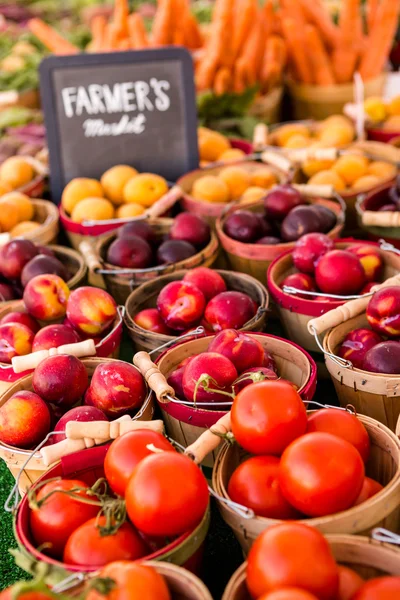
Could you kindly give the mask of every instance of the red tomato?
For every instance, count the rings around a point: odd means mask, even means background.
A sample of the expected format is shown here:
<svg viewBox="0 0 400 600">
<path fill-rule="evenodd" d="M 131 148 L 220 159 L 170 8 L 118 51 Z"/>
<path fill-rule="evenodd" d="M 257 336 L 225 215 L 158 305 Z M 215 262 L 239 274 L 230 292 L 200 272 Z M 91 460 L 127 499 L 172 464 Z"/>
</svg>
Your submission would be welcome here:
<svg viewBox="0 0 400 600">
<path fill-rule="evenodd" d="M 332 434 L 315 432 L 309 433 L 294 441 L 284 452 L 281 459 L 279 479 L 283 495 L 296 509 L 309 516 L 315 517 L 333 514 L 345 510 L 353 505 L 361 490 L 364 479 L 364 464 L 358 451 L 348 442 Z"/>
<path fill-rule="evenodd" d="M 147 429 L 141 429 L 129 432 L 115 439 L 109 448 L 106 455 L 104 464 L 105 476 L 113 491 L 121 496 L 124 496 L 127 484 L 135 466 L 145 457 L 154 453 L 148 445 L 153 445 L 158 449 L 166 451 L 176 451 L 170 442 L 161 434 Z"/>
<path fill-rule="evenodd" d="M 370 449 L 370 442 L 368 432 L 360 420 L 352 413 L 342 410 L 332 408 L 319 410 L 308 417 L 308 421 L 307 432 L 313 432 L 317 431 L 334 434 L 352 444 L 360 453 L 364 463 L 368 460 Z"/>
<path fill-rule="evenodd" d="M 49 544 L 51 546 L 45 548 L 45 553 L 57 558 L 61 558 L 66 543 L 72 531 L 90 519 L 94 518 L 99 512 L 99 507 L 83 503 L 70 497 L 63 492 L 51 494 L 38 509 L 33 508 L 30 512 L 30 530 L 37 545 Z M 68 491 L 78 487 L 88 489 L 87 484 L 79 480 L 63 480 L 59 479 L 48 483 L 41 488 L 37 494 L 38 502 L 55 490 Z M 85 492 L 80 492 L 76 494 L 85 498 Z"/>
<path fill-rule="evenodd" d="M 125 499 L 128 516 L 135 526 L 146 535 L 158 537 L 174 536 L 182 534 L 192 529 L 200 522 L 206 511 L 208 504 L 208 486 L 205 478 L 200 469 L 186 456 L 174 452 L 166 452 L 145 457 L 135 468 L 126 488 Z"/>
<path fill-rule="evenodd" d="M 368 477 L 365 477 L 361 491 L 359 495 L 354 504 L 354 506 L 358 505 L 364 502 L 376 494 L 383 489 L 383 486 L 378 482 Z"/>
<path fill-rule="evenodd" d="M 327 541 L 319 531 L 300 523 L 291 522 L 279 524 L 269 528 L 261 533 L 254 543 L 249 553 L 247 567 L 247 585 L 252 598 L 257 599 L 265 593 L 284 587 L 296 586 L 313 594 L 320 600 L 336 600 L 339 579 L 337 566 Z"/>
<path fill-rule="evenodd" d="M 258 600 L 319 600 L 315 595 L 308 592 L 299 588 L 291 587 L 285 587 L 275 591 L 269 592 L 261 596 Z"/>
<path fill-rule="evenodd" d="M 54 595 L 50 591 L 47 593 L 43 591 L 26 591 L 18 594 L 17 596 L 18 600 L 50 600 L 54 599 Z M 13 600 L 15 591 L 14 585 L 0 592 L 0 600 Z"/>
<path fill-rule="evenodd" d="M 353 570 L 345 566 L 338 565 L 339 579 L 339 589 L 338 596 L 337 600 L 351 600 L 360 587 L 364 584 L 364 580 Z"/>
<path fill-rule="evenodd" d="M 280 455 L 286 447 L 295 439 L 305 433 L 307 425 L 307 417 L 304 405 L 298 393 L 289 382 L 278 380 L 269 380 L 247 386 L 238 393 L 233 402 L 231 414 L 232 431 L 237 442 L 246 450 L 254 454 L 265 454 Z"/>
<path fill-rule="evenodd" d="M 400 577 L 392 577 L 388 576 L 370 580 L 363 585 L 354 596 L 351 600 L 397 600 L 400 596 Z"/>
<path fill-rule="evenodd" d="M 91 589 L 86 597 L 86 600 L 170 600 L 171 598 L 165 579 L 154 568 L 127 561 L 118 561 L 107 564 L 99 573 L 99 578 L 109 578 L 113 580 L 116 585 L 106 594 L 98 592 L 94 589 Z"/>
<path fill-rule="evenodd" d="M 106 517 L 100 517 L 99 519 L 95 518 L 88 521 L 72 532 L 65 547 L 63 558 L 63 562 L 72 565 L 78 565 L 94 567 L 101 567 L 115 560 L 135 560 L 148 554 L 148 550 L 143 541 L 133 527 L 127 521 L 122 525 L 115 534 L 109 535 L 102 535 L 98 526 L 105 526 L 106 522 Z"/>
<path fill-rule="evenodd" d="M 247 507 L 252 509 L 256 515 L 274 519 L 298 519 L 300 515 L 287 501 L 282 494 L 278 480 L 280 459 L 274 456 L 257 456 L 249 459 L 242 463 L 233 473 L 229 481 L 228 488 L 228 494 L 232 500 Z"/>
</svg>

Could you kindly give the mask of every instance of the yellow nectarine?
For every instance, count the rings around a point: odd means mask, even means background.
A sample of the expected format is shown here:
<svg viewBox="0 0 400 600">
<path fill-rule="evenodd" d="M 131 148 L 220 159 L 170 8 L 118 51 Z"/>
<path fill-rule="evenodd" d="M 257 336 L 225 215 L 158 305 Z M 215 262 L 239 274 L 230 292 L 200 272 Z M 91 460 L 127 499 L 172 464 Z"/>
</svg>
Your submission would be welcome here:
<svg viewBox="0 0 400 600">
<path fill-rule="evenodd" d="M 224 202 L 228 202 L 230 195 L 229 188 L 225 181 L 218 177 L 213 175 L 205 175 L 195 181 L 192 188 L 192 194 L 194 198 L 205 201 L 215 203 Z"/>
<path fill-rule="evenodd" d="M 12 189 L 16 189 L 25 185 L 34 179 L 35 173 L 31 164 L 19 156 L 12 156 L 4 161 L 0 166 L 0 180 L 10 185 Z"/>
<path fill-rule="evenodd" d="M 123 190 L 128 181 L 137 175 L 138 171 L 132 167 L 127 165 L 116 165 L 105 172 L 102 176 L 100 182 L 103 188 L 105 197 L 117 205 L 122 204 L 124 200 Z"/>
<path fill-rule="evenodd" d="M 114 207 L 110 201 L 101 197 L 88 197 L 78 203 L 72 211 L 71 218 L 74 222 L 80 223 L 86 220 L 106 220 L 114 218 Z"/>
<path fill-rule="evenodd" d="M 69 182 L 63 190 L 61 202 L 63 208 L 68 214 L 72 214 L 73 211 L 77 204 L 86 198 L 100 197 L 104 197 L 104 192 L 100 182 L 94 179 L 86 178 L 75 178 Z"/>
<path fill-rule="evenodd" d="M 162 177 L 158 175 L 150 173 L 142 173 L 135 176 L 128 181 L 124 187 L 123 193 L 125 202 L 130 203 L 139 204 L 145 207 L 150 207 L 164 195 L 168 192 L 168 185 L 166 180 Z"/>
<path fill-rule="evenodd" d="M 248 172 L 244 169 L 238 166 L 230 166 L 226 167 L 220 171 L 219 176 L 227 185 L 229 189 L 230 197 L 232 200 L 236 200 L 240 198 L 245 191 L 250 185 L 250 176 Z"/>
</svg>

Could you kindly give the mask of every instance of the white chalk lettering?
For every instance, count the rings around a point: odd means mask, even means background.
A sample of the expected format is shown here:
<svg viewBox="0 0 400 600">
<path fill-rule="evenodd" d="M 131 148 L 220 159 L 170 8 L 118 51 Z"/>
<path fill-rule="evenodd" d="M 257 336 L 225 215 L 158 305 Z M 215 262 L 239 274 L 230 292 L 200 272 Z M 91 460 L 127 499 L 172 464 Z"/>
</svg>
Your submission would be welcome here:
<svg viewBox="0 0 400 600">
<path fill-rule="evenodd" d="M 80 86 L 77 90 L 75 115 L 81 115 L 84 110 L 89 114 L 94 114 L 94 113 L 87 91 L 84 87 Z"/>
<path fill-rule="evenodd" d="M 128 115 L 123 115 L 118 123 L 106 123 L 101 119 L 86 119 L 83 124 L 84 133 L 85 137 L 96 137 L 117 136 L 125 134 L 134 134 L 138 135 L 144 132 L 145 129 L 146 119 L 145 115 L 141 114 L 131 119 L 130 119 Z"/>
<path fill-rule="evenodd" d="M 92 109 L 94 114 L 107 112 L 103 100 L 103 89 L 101 85 L 96 84 L 92 84 L 88 86 L 88 93 L 92 105 Z"/>
<path fill-rule="evenodd" d="M 143 111 L 147 110 L 152 111 L 154 110 L 153 104 L 151 102 L 148 97 L 150 90 L 150 86 L 144 81 L 139 81 L 135 83 L 136 100 L 139 111 Z"/>
<path fill-rule="evenodd" d="M 166 111 L 170 106 L 170 97 L 166 94 L 164 90 L 170 90 L 170 82 L 163 80 L 159 81 L 153 77 L 150 81 L 150 84 L 153 88 L 156 95 L 155 104 L 156 108 L 160 111 Z"/>
<path fill-rule="evenodd" d="M 62 95 L 62 99 L 66 116 L 70 118 L 74 116 L 73 103 L 76 102 L 76 87 L 70 87 L 68 88 L 64 88 L 61 93 Z"/>
<path fill-rule="evenodd" d="M 137 110 L 137 106 L 133 102 L 135 98 L 134 89 L 134 84 L 129 82 L 121 84 L 122 105 L 124 112 L 129 112 Z"/>
</svg>

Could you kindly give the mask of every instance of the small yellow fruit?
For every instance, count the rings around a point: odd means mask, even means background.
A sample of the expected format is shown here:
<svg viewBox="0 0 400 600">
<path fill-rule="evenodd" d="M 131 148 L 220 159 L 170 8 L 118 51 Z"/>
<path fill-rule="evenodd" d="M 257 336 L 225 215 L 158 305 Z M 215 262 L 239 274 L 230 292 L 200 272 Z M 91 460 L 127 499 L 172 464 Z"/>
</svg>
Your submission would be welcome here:
<svg viewBox="0 0 400 600">
<path fill-rule="evenodd" d="M 301 134 L 297 134 L 290 137 L 284 146 L 285 148 L 292 149 L 299 149 L 307 147 L 310 145 L 311 139 Z"/>
<path fill-rule="evenodd" d="M 339 174 L 332 170 L 325 170 L 317 173 L 309 179 L 309 184 L 324 185 L 332 185 L 336 191 L 342 191 L 346 189 L 346 185 L 344 181 Z"/>
<path fill-rule="evenodd" d="M 192 196 L 196 199 L 212 203 L 227 202 L 229 201 L 230 194 L 228 185 L 219 177 L 211 175 L 205 175 L 195 181 L 192 188 Z"/>
<path fill-rule="evenodd" d="M 344 123 L 340 124 L 336 124 L 327 126 L 319 132 L 319 139 L 322 144 L 322 147 L 338 147 L 346 145 L 352 142 L 355 136 L 355 131 L 353 126 L 349 123 Z"/>
<path fill-rule="evenodd" d="M 387 116 L 386 105 L 381 97 L 370 97 L 364 100 L 364 110 L 370 120 L 376 123 L 384 121 Z"/>
<path fill-rule="evenodd" d="M 400 96 L 395 96 L 395 97 L 391 99 L 386 108 L 389 115 L 398 116 L 400 116 Z"/>
<path fill-rule="evenodd" d="M 0 197 L 7 193 L 12 191 L 12 188 L 10 184 L 6 182 L 0 181 Z"/>
<path fill-rule="evenodd" d="M 14 189 L 21 187 L 32 181 L 35 175 L 34 170 L 30 164 L 22 158 L 18 156 L 12 156 L 4 161 L 0 166 L 0 180 L 10 185 Z"/>
<path fill-rule="evenodd" d="M 2 201 L 0 209 L 0 227 L 2 232 L 7 232 L 13 229 L 17 224 L 19 220 L 18 217 L 18 212 L 17 207 L 10 203 L 5 201 Z"/>
<path fill-rule="evenodd" d="M 130 218 L 135 217 L 141 215 L 145 212 L 145 208 L 141 205 L 133 203 L 127 203 L 129 204 L 124 204 L 120 206 L 116 209 L 116 218 Z"/>
<path fill-rule="evenodd" d="M 261 188 L 268 189 L 274 185 L 278 182 L 278 177 L 272 169 L 268 167 L 262 167 L 254 171 L 251 175 L 251 185 L 257 187 Z"/>
<path fill-rule="evenodd" d="M 386 131 L 396 132 L 400 131 L 400 115 L 393 115 L 388 118 L 383 124 L 383 129 Z"/>
<path fill-rule="evenodd" d="M 275 130 L 274 135 L 279 146 L 285 146 L 286 148 L 288 142 L 291 137 L 296 135 L 300 135 L 306 138 L 310 138 L 310 132 L 309 127 L 301 123 L 287 123 L 289 124 L 283 125 Z"/>
<path fill-rule="evenodd" d="M 346 116 L 342 115 L 331 115 L 322 121 L 318 124 L 319 132 L 327 128 L 335 127 L 337 126 L 352 127 L 351 121 Z"/>
<path fill-rule="evenodd" d="M 61 202 L 62 206 L 67 213 L 71 214 L 78 203 L 87 198 L 92 197 L 103 197 L 104 195 L 103 188 L 98 180 L 87 178 L 75 178 L 70 181 L 63 190 Z"/>
<path fill-rule="evenodd" d="M 203 160 L 213 162 L 217 160 L 224 151 L 230 149 L 230 143 L 227 138 L 218 132 L 202 127 L 198 128 L 198 141 L 200 160 Z"/>
<path fill-rule="evenodd" d="M 111 202 L 101 197 L 88 197 L 78 202 L 72 212 L 71 217 L 72 221 L 79 223 L 86 220 L 106 220 L 114 218 L 114 208 Z"/>
<path fill-rule="evenodd" d="M 137 170 L 127 165 L 116 165 L 105 172 L 102 176 L 100 182 L 103 188 L 105 196 L 112 202 L 118 205 L 124 202 L 123 190 L 128 181 L 138 174 Z"/>
<path fill-rule="evenodd" d="M 37 229 L 41 226 L 39 223 L 32 221 L 23 221 L 19 223 L 10 231 L 11 238 L 12 237 L 21 237 L 26 235 Z"/>
<path fill-rule="evenodd" d="M 359 191 L 364 190 L 368 190 L 380 184 L 381 180 L 377 176 L 368 174 L 362 177 L 361 177 L 353 183 L 352 188 L 354 190 Z"/>
<path fill-rule="evenodd" d="M 250 204 L 255 203 L 265 197 L 266 193 L 266 189 L 261 187 L 251 186 L 244 193 L 240 199 L 240 204 Z"/>
<path fill-rule="evenodd" d="M 10 203 L 15 206 L 18 212 L 18 221 L 31 221 L 34 215 L 34 207 L 30 198 L 26 195 L 22 193 L 14 191 L 6 194 L 0 198 L 0 206 L 3 201 Z"/>
<path fill-rule="evenodd" d="M 302 171 L 308 178 L 311 177 L 317 173 L 324 170 L 329 170 L 334 165 L 335 161 L 333 160 L 317 160 L 311 159 L 304 162 L 302 166 Z"/>
<path fill-rule="evenodd" d="M 245 191 L 250 185 L 250 176 L 247 171 L 240 167 L 230 166 L 231 167 L 226 167 L 220 171 L 219 176 L 227 185 L 229 189 L 231 199 L 236 200 L 240 198 Z"/>
<path fill-rule="evenodd" d="M 350 186 L 357 180 L 367 174 L 368 166 L 368 160 L 363 156 L 355 154 L 347 154 L 340 157 L 336 162 L 332 168 L 345 182 L 346 184 Z"/>
<path fill-rule="evenodd" d="M 229 148 L 219 155 L 217 161 L 225 163 L 241 161 L 246 155 L 244 151 L 240 149 L 236 148 Z"/>
<path fill-rule="evenodd" d="M 382 161 L 374 161 L 369 164 L 368 169 L 368 173 L 377 177 L 382 180 L 387 180 L 391 179 L 395 177 L 397 172 L 395 165 Z"/>
<path fill-rule="evenodd" d="M 128 181 L 124 187 L 123 193 L 125 202 L 130 203 L 139 204 L 145 207 L 150 207 L 164 195 L 168 192 L 168 186 L 167 182 L 163 177 L 149 173 L 142 173 L 135 176 Z"/>
</svg>

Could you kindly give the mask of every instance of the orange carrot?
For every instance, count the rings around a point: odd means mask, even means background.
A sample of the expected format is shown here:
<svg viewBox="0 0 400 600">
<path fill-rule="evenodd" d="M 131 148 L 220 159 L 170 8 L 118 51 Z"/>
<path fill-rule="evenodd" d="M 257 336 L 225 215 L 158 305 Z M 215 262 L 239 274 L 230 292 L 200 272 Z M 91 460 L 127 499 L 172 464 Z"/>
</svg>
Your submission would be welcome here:
<svg viewBox="0 0 400 600">
<path fill-rule="evenodd" d="M 118 38 L 121 39 L 127 38 L 129 34 L 128 23 L 129 8 L 127 0 L 114 0 L 113 23 L 116 29 Z"/>
<path fill-rule="evenodd" d="M 264 35 L 265 39 L 269 37 L 273 31 L 277 21 L 279 21 L 279 19 L 276 12 L 275 14 L 274 11 L 273 0 L 266 0 L 261 13 L 261 17 L 263 22 L 264 28 Z"/>
<path fill-rule="evenodd" d="M 221 95 L 229 91 L 232 79 L 232 75 L 231 70 L 227 67 L 221 67 L 217 72 L 215 76 L 213 88 L 216 95 Z"/>
<path fill-rule="evenodd" d="M 140 49 L 148 47 L 149 43 L 145 27 L 142 16 L 138 13 L 131 13 L 128 18 L 128 23 L 130 38 L 131 47 L 135 49 Z"/>
<path fill-rule="evenodd" d="M 92 37 L 92 46 L 91 48 L 93 52 L 98 52 L 103 49 L 104 43 L 105 34 L 107 23 L 106 19 L 104 15 L 99 14 L 93 17 L 90 26 Z"/>
<path fill-rule="evenodd" d="M 202 47 L 203 43 L 203 37 L 198 23 L 195 17 L 188 10 L 185 20 L 184 25 L 185 41 L 185 45 L 190 49 L 197 49 Z"/>
<path fill-rule="evenodd" d="M 57 55 L 64 55 L 79 54 L 79 49 L 63 37 L 51 27 L 47 25 L 44 21 L 38 18 L 33 18 L 28 21 L 28 28 L 47 48 Z"/>
<path fill-rule="evenodd" d="M 119 28 L 112 23 L 108 23 L 105 31 L 104 40 L 104 51 L 111 51 L 117 49 L 118 45 L 118 38 Z"/>
<path fill-rule="evenodd" d="M 304 12 L 306 18 L 318 28 L 321 34 L 328 44 L 329 46 L 334 47 L 338 44 L 339 38 L 339 33 L 338 29 L 334 24 L 329 14 L 323 5 L 317 0 L 296 0 L 301 6 Z"/>
<path fill-rule="evenodd" d="M 158 7 L 153 23 L 152 34 L 152 41 L 154 46 L 164 46 L 172 43 L 174 16 L 174 0 L 159 0 Z"/>
<path fill-rule="evenodd" d="M 233 34 L 232 51 L 232 57 L 234 61 L 240 53 L 246 40 L 249 36 L 257 14 L 257 4 L 256 0 L 237 0 L 237 4 L 236 6 L 237 12 L 234 30 L 229 34 Z"/>
<path fill-rule="evenodd" d="M 367 8 L 366 12 L 367 20 L 367 25 L 368 33 L 372 32 L 374 22 L 375 22 L 376 15 L 379 3 L 379 0 L 367 0 Z"/>
<path fill-rule="evenodd" d="M 288 50 L 296 71 L 298 80 L 303 83 L 309 84 L 313 83 L 312 74 L 308 57 L 302 37 L 302 33 L 297 26 L 294 20 L 285 17 L 282 21 L 283 34 L 285 38 Z"/>
<path fill-rule="evenodd" d="M 231 0 L 216 0 L 214 7 L 212 23 L 210 36 L 207 44 L 205 58 L 199 62 L 196 74 L 196 82 L 200 90 L 210 89 L 216 72 L 219 67 L 224 66 L 230 67 L 232 64 L 232 48 L 231 44 L 232 22 L 233 13 Z"/>
<path fill-rule="evenodd" d="M 256 19 L 238 60 L 236 62 L 235 67 L 239 64 L 239 71 L 241 70 L 245 77 L 245 82 L 247 86 L 253 86 L 259 79 L 261 67 L 263 59 L 264 49 L 264 28 L 259 14 Z"/>
<path fill-rule="evenodd" d="M 309 51 L 309 57 L 314 76 L 315 83 L 322 86 L 331 85 L 335 84 L 335 79 L 329 56 L 325 48 L 320 34 L 317 28 L 311 25 L 307 25 L 305 30 L 307 46 L 307 50 Z"/>
<path fill-rule="evenodd" d="M 285 41 L 280 36 L 272 35 L 267 40 L 265 44 L 265 49 L 263 57 L 263 63 L 261 73 L 261 78 L 262 88 L 265 90 L 274 86 L 280 82 L 282 78 L 283 70 L 287 60 L 287 49 Z"/>
<path fill-rule="evenodd" d="M 379 75 L 383 70 L 390 51 L 398 24 L 400 9 L 400 0 L 381 0 L 377 10 L 372 30 L 369 36 L 368 42 L 368 46 L 362 58 L 359 71 L 364 80 L 370 79 Z"/>
<path fill-rule="evenodd" d="M 360 0 L 344 0 L 342 6 L 339 19 L 339 42 L 333 51 L 332 60 L 332 66 L 336 81 L 339 83 L 345 83 L 351 81 L 353 75 L 355 70 L 359 54 L 361 40 L 359 36 L 361 35 L 359 18 L 361 9 L 360 4 Z"/>
<path fill-rule="evenodd" d="M 129 38 L 125 38 L 119 41 L 118 40 L 117 46 L 118 50 L 123 51 L 129 50 L 132 46 Z"/>
</svg>

